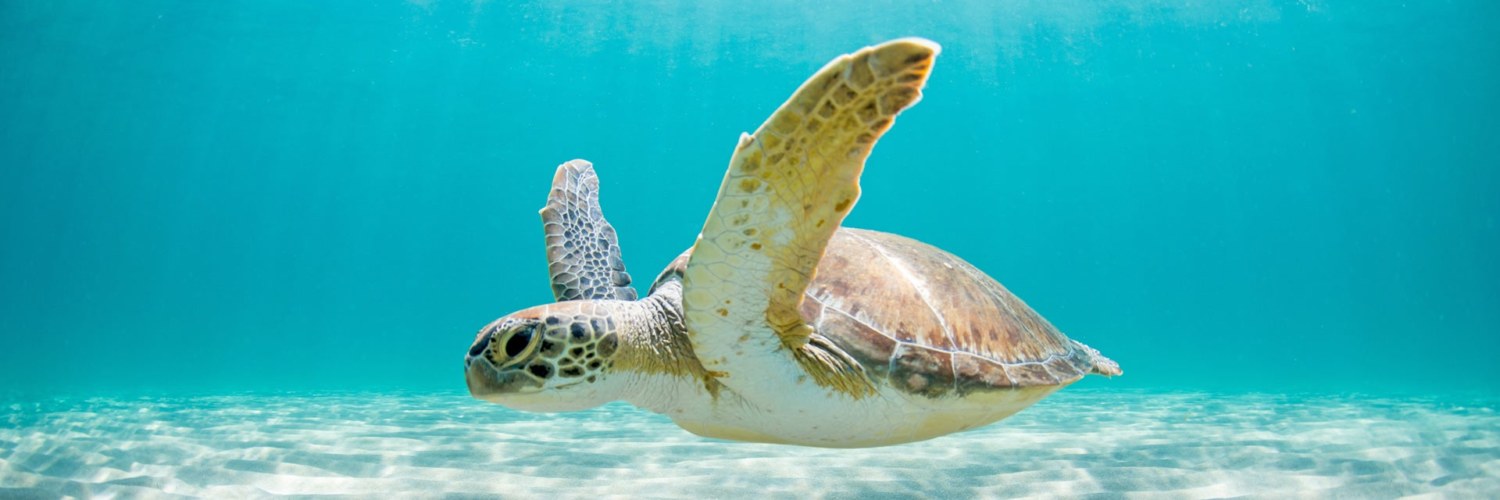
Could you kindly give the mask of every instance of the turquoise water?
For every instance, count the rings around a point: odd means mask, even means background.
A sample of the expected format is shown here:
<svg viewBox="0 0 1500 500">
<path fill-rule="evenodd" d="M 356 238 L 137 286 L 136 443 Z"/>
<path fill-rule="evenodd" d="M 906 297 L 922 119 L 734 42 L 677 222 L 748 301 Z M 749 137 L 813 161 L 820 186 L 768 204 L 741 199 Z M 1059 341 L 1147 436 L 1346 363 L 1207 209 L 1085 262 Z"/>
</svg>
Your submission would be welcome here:
<svg viewBox="0 0 1500 500">
<path fill-rule="evenodd" d="M 556 165 L 573 157 L 595 161 L 603 183 L 603 201 L 637 279 L 646 280 L 694 241 L 739 132 L 752 130 L 808 75 L 832 57 L 884 39 L 919 34 L 945 45 L 922 103 L 906 113 L 873 153 L 850 225 L 902 233 L 949 249 L 1002 281 L 1060 328 L 1121 362 L 1129 373 L 1109 387 L 1274 391 L 1293 389 L 1429 392 L 1500 391 L 1500 229 L 1499 40 L 1480 20 L 1499 13 L 1492 2 L 1248 2 L 1167 2 L 975 2 L 916 7 L 887 2 L 847 15 L 846 6 L 645 4 L 626 9 L 599 4 L 388 2 L 375 5 L 295 2 L 3 2 L 0 17 L 0 253 L 0 389 L 30 392 L 458 388 L 460 356 L 478 328 L 503 313 L 550 300 L 537 215 Z"/>
<path fill-rule="evenodd" d="M 1427 487 L 1497 487 L 1493 409 L 1500 385 L 1500 85 L 1499 2 L 1296 1 L 696 2 L 602 2 L 0 1 L 0 397 L 43 417 L 14 421 L 0 440 L 0 475 L 122 479 L 87 468 L 50 469 L 33 457 L 89 444 L 69 437 L 71 401 L 153 401 L 199 395 L 202 408 L 234 407 L 245 394 L 418 394 L 444 401 L 435 406 L 488 421 L 544 419 L 465 399 L 459 360 L 479 327 L 503 314 L 550 299 L 538 216 L 555 166 L 574 157 L 594 161 L 602 181 L 603 203 L 639 287 L 692 242 L 712 202 L 739 132 L 752 130 L 811 73 L 836 55 L 900 36 L 923 36 L 944 45 L 922 103 L 905 113 L 873 151 L 849 225 L 904 234 L 948 249 L 999 279 L 1062 330 L 1120 362 L 1125 377 L 1087 380 L 1028 411 L 1048 412 L 1183 394 L 1312 419 L 1275 395 L 1371 402 L 1427 398 L 1478 405 L 1487 421 L 1437 403 L 1415 429 L 1436 457 L 1396 467 Z M 559 423 L 625 412 L 659 435 L 729 451 L 735 445 L 699 440 L 648 414 L 613 406 Z M 300 475 L 272 454 L 197 463 L 204 468 L 254 458 L 258 473 Z M 137 458 L 126 471 L 204 456 L 195 449 Z M 1096 491 L 1160 491 L 1129 486 L 1174 475 L 1128 477 Z M 215 495 L 208 486 L 254 477 L 179 484 L 182 493 Z M 1193 480 L 1176 489 L 1209 496 L 1244 490 L 1208 489 Z M 1108 422 L 1081 422 L 1060 432 L 1094 435 Z M 364 491 L 293 484 L 270 492 Z M 1363 470 L 1317 463 L 1307 466 L 1340 477 Z M 1144 440 L 1190 439 L 1170 426 Z M 32 491 L 75 491 L 64 483 L 42 481 Z M 1270 476 L 1236 477 L 1213 484 L 1253 484 Z M 1226 467 L 1259 458 L 1213 456 Z M 1142 413 L 1141 426 L 1175 414 Z M 80 463 L 111 463 L 81 450 Z M 1015 433 L 1009 421 L 981 432 Z M 967 490 L 1007 496 L 1025 490 Z M 172 483 L 134 484 L 171 491 Z"/>
</svg>

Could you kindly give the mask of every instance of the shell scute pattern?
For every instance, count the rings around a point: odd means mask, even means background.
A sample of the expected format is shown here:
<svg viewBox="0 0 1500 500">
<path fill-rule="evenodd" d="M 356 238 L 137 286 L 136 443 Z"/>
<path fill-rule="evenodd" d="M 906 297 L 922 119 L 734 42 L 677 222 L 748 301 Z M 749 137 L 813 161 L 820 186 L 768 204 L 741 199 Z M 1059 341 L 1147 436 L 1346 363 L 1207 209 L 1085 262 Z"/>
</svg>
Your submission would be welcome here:
<svg viewBox="0 0 1500 500">
<path fill-rule="evenodd" d="M 818 330 L 864 366 L 868 377 L 902 391 L 926 397 L 965 396 L 975 392 L 1065 384 L 1077 380 L 1095 367 L 1088 348 L 1071 341 L 997 282 L 951 254 L 908 238 L 871 231 L 843 228 L 836 233 L 818 267 L 806 298 L 817 305 L 802 310 Z"/>
<path fill-rule="evenodd" d="M 968 353 L 953 353 L 953 366 L 957 383 L 955 389 L 961 394 L 989 390 L 1002 387 L 1012 387 L 1016 386 L 1004 369 L 993 369 L 996 361 Z"/>
<path fill-rule="evenodd" d="M 955 375 L 952 352 L 915 344 L 904 343 L 899 346 L 890 363 L 889 382 L 891 386 L 904 391 L 928 397 L 937 397 L 949 394 L 955 388 Z"/>
<path fill-rule="evenodd" d="M 859 244 L 840 244 L 836 249 L 831 245 L 818 267 L 818 274 L 808 290 L 808 295 L 822 302 L 834 304 L 838 311 L 869 326 L 875 313 L 868 310 L 872 306 L 881 307 L 856 298 L 866 290 L 881 290 L 880 302 L 909 304 L 922 302 L 922 296 L 904 277 L 894 272 L 866 272 L 859 270 L 867 266 L 883 267 L 882 258 L 873 246 Z M 897 342 L 916 344 L 950 350 L 951 343 L 929 310 L 920 310 L 917 315 L 906 316 L 881 315 L 877 330 Z M 836 234 L 835 240 L 846 238 Z M 881 361 L 890 361 L 888 355 Z"/>
<path fill-rule="evenodd" d="M 804 316 L 813 320 L 816 330 L 820 332 L 844 332 L 838 336 L 837 341 L 847 354 L 864 367 L 867 375 L 874 380 L 886 380 L 890 369 L 890 363 L 899 344 L 897 340 L 855 317 L 850 313 L 837 308 L 826 307 L 815 297 L 809 295 L 803 306 Z"/>
</svg>

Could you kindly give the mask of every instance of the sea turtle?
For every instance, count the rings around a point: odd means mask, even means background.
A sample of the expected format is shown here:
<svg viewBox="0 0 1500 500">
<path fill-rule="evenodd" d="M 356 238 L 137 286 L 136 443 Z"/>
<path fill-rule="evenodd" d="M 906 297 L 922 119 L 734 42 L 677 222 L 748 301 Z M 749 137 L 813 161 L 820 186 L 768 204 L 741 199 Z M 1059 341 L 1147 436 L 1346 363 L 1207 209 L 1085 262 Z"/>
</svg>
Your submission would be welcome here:
<svg viewBox="0 0 1500 500">
<path fill-rule="evenodd" d="M 583 410 L 618 399 L 667 416 L 689 432 L 712 438 L 829 447 L 879 446 L 927 439 L 994 422 L 1089 374 L 1120 375 L 1119 365 L 1066 336 L 993 279 L 961 259 L 924 243 L 888 233 L 840 227 L 859 194 L 858 177 L 872 146 L 901 110 L 917 102 L 939 46 L 923 39 L 899 39 L 836 58 L 804 83 L 755 133 L 741 136 L 715 203 L 694 246 L 673 261 L 639 301 L 624 266 L 616 235 L 599 210 L 597 178 L 590 164 L 579 159 L 559 166 L 542 216 L 553 291 L 558 302 L 522 310 L 492 322 L 481 330 L 465 358 L 467 384 L 472 396 L 524 411 Z"/>
</svg>

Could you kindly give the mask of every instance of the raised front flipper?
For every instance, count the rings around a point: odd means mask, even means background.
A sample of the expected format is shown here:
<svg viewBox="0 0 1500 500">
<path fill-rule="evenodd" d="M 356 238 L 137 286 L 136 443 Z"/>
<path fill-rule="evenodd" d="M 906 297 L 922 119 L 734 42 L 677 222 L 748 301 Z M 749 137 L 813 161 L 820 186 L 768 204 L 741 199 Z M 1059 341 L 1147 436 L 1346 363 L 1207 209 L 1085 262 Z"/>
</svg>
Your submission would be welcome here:
<svg viewBox="0 0 1500 500">
<path fill-rule="evenodd" d="M 583 160 L 574 160 L 558 166 L 547 204 L 540 212 L 543 221 L 552 289 L 556 300 L 635 300 L 637 296 L 625 267 L 615 231 L 602 215 L 598 197 L 598 180 L 590 163 Z"/>
<path fill-rule="evenodd" d="M 858 178 L 874 143 L 891 125 L 896 114 L 917 101 L 939 46 L 926 40 L 903 38 L 834 59 L 806 82 L 752 135 L 742 135 L 711 211 L 684 272 L 684 312 L 691 342 L 704 367 L 742 388 L 771 373 L 800 372 L 785 362 L 795 360 L 821 385 L 858 396 L 868 392 L 855 365 L 813 345 L 819 342 L 798 309 L 827 243 L 859 196 Z M 774 391 L 780 382 L 761 384 Z"/>
</svg>

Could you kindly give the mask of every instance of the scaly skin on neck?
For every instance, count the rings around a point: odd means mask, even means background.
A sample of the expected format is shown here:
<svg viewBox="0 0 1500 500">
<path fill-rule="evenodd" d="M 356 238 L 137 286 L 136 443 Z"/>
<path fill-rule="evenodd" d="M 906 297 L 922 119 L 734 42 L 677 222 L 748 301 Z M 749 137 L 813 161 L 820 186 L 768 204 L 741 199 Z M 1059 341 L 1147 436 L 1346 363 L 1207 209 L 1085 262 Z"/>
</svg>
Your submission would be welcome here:
<svg viewBox="0 0 1500 500">
<path fill-rule="evenodd" d="M 716 397 L 721 387 L 704 369 L 694 354 L 682 319 L 681 284 L 676 279 L 659 284 L 650 297 L 636 302 L 622 303 L 614 313 L 619 330 L 620 348 L 615 357 L 613 377 L 625 378 L 622 399 L 640 407 L 663 413 L 676 406 L 683 397 Z"/>
</svg>

